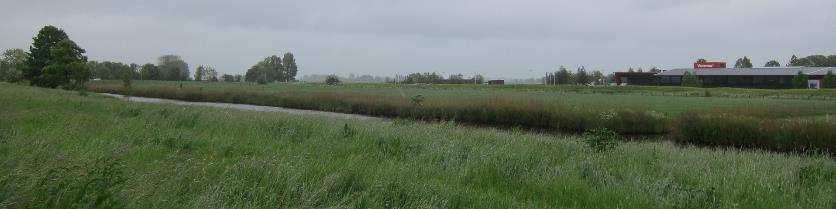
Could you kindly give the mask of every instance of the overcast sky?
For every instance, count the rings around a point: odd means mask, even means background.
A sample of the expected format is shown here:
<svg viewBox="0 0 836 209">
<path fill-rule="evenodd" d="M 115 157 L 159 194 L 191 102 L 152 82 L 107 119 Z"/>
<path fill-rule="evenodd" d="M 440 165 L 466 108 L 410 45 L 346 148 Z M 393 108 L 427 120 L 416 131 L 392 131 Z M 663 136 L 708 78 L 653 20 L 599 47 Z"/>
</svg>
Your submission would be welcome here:
<svg viewBox="0 0 836 209">
<path fill-rule="evenodd" d="M 421 71 L 471 74 L 476 72 L 492 77 L 522 78 L 539 76 L 561 65 L 573 67 L 584 65 L 589 70 L 617 71 L 632 67 L 658 66 L 662 68 L 688 67 L 697 58 L 733 62 L 737 57 L 750 56 L 757 67 L 772 59 L 778 59 L 783 65 L 790 55 L 836 54 L 836 0 L 571 0 L 459 0 L 356 0 L 352 1 L 282 0 L 242 1 L 220 0 L 148 0 L 138 1 L 98 0 L 0 0 L 0 48 L 27 48 L 38 29 L 45 25 L 55 25 L 65 30 L 73 40 L 86 49 L 89 59 L 142 63 L 152 62 L 162 54 L 179 54 L 193 67 L 199 64 L 214 65 L 221 73 L 242 73 L 250 66 L 267 56 L 290 51 L 295 54 L 302 74 L 348 73 L 385 75 Z"/>
</svg>

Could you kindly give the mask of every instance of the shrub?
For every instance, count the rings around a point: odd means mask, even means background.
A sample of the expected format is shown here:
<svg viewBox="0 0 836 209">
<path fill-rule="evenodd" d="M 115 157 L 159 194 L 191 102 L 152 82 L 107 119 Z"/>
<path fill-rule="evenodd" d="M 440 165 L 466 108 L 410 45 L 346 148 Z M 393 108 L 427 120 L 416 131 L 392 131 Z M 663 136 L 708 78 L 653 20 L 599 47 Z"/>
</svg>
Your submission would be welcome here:
<svg viewBox="0 0 836 209">
<path fill-rule="evenodd" d="M 800 71 L 798 71 L 798 73 L 794 76 L 792 80 L 792 84 L 794 88 L 802 89 L 807 88 L 807 86 L 809 78 L 808 76 Z"/>
<path fill-rule="evenodd" d="M 701 87 L 701 83 L 699 79 L 697 76 L 689 72 L 685 72 L 682 78 L 681 86 L 692 87 Z"/>
<path fill-rule="evenodd" d="M 597 152 L 603 152 L 611 150 L 617 146 L 617 141 L 620 137 L 615 132 L 605 128 L 596 128 L 587 132 L 584 136 L 584 141 L 588 147 Z"/>
<path fill-rule="evenodd" d="M 337 85 L 341 83 L 341 82 L 337 76 L 333 74 L 326 77 L 325 83 L 329 85 Z"/>
</svg>

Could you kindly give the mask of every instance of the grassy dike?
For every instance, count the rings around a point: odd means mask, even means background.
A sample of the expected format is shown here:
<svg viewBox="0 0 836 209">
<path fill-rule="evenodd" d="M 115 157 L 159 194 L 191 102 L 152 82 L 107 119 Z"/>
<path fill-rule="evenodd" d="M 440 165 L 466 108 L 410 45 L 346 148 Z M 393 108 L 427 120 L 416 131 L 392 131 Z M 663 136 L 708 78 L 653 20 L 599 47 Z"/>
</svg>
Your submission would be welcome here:
<svg viewBox="0 0 836 209">
<path fill-rule="evenodd" d="M 0 208 L 412 208 L 833 208 L 836 204 L 836 161 L 826 156 L 808 156 L 728 149 L 712 149 L 676 146 L 669 142 L 623 142 L 613 150 L 594 153 L 575 136 L 547 136 L 515 131 L 461 127 L 451 123 L 427 123 L 398 120 L 391 122 L 358 122 L 278 114 L 167 105 L 128 103 L 95 95 L 81 96 L 76 92 L 0 84 Z"/>
</svg>

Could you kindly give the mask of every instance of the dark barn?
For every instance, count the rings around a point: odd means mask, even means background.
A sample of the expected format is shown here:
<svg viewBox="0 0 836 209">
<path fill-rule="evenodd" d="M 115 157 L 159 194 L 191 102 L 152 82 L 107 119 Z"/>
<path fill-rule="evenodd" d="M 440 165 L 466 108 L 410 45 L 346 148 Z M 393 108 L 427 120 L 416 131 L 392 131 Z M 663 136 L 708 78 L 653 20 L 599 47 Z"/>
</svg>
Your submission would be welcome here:
<svg viewBox="0 0 836 209">
<path fill-rule="evenodd" d="M 728 87 L 751 88 L 792 88 L 792 80 L 799 72 L 808 75 L 809 81 L 811 88 L 819 88 L 821 80 L 828 71 L 836 70 L 831 67 L 777 67 L 773 68 L 716 68 L 694 69 L 676 69 L 663 72 L 656 75 L 659 79 L 659 85 L 677 86 L 681 85 L 684 73 L 688 72 L 694 75 L 700 80 L 703 87 Z"/>
<path fill-rule="evenodd" d="M 627 85 L 658 85 L 658 78 L 655 73 L 651 72 L 614 72 L 614 82 L 618 85 L 626 84 Z"/>
<path fill-rule="evenodd" d="M 489 80 L 487 83 L 487 84 L 492 85 L 504 85 L 505 81 L 504 83 L 504 80 Z"/>
</svg>

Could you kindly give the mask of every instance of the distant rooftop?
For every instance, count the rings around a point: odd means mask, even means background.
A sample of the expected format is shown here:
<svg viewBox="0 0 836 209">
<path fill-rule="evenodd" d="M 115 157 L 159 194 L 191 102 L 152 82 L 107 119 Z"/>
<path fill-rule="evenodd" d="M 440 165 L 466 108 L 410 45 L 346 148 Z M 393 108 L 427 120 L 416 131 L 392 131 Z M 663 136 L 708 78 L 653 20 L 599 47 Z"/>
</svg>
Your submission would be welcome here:
<svg viewBox="0 0 836 209">
<path fill-rule="evenodd" d="M 699 69 L 685 68 L 668 70 L 656 75 L 665 76 L 680 76 L 689 71 L 692 74 L 701 76 L 720 75 L 737 75 L 744 76 L 749 75 L 753 76 L 758 75 L 795 75 L 800 71 L 807 75 L 824 75 L 829 71 L 836 71 L 836 67 L 764 67 L 760 68 L 703 68 Z"/>
</svg>

